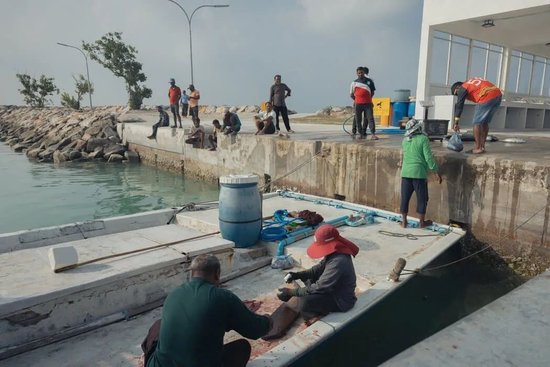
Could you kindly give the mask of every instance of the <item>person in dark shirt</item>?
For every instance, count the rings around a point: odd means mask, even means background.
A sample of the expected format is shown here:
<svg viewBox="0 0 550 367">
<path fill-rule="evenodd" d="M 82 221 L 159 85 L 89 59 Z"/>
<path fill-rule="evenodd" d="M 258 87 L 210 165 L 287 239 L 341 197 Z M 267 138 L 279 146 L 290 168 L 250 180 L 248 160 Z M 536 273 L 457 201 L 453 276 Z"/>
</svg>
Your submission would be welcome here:
<svg viewBox="0 0 550 367">
<path fill-rule="evenodd" d="M 230 109 L 226 107 L 224 110 L 224 113 L 222 129 L 224 131 L 224 135 L 237 135 L 241 128 L 241 121 L 236 113 L 230 111 Z"/>
<path fill-rule="evenodd" d="M 235 330 L 245 338 L 256 339 L 268 333 L 272 325 L 271 318 L 253 313 L 236 295 L 226 289 L 218 288 L 220 277 L 220 261 L 213 255 L 206 254 L 198 256 L 191 262 L 192 280 L 176 288 L 169 294 L 164 303 L 158 341 L 155 349 L 146 362 L 146 367 L 210 367 L 245 366 L 250 358 L 251 348 L 250 343 L 243 338 L 224 345 L 223 340 L 226 331 Z"/>
<path fill-rule="evenodd" d="M 159 127 L 164 126 L 169 126 L 169 115 L 166 113 L 161 105 L 159 105 L 158 107 L 157 105 L 157 110 L 159 113 L 159 121 L 155 124 L 152 126 L 153 130 L 152 135 L 151 135 L 146 138 L 151 139 L 155 139 L 156 137 L 157 131 Z"/>
<path fill-rule="evenodd" d="M 286 98 L 291 96 L 291 90 L 286 84 L 281 82 L 281 75 L 278 74 L 274 76 L 274 83 L 270 89 L 270 101 L 273 106 L 276 116 L 276 129 L 278 134 L 280 134 L 279 121 L 279 115 L 281 115 L 286 129 L 288 133 L 294 133 L 290 126 L 288 115 L 288 111 L 285 100 Z"/>
<path fill-rule="evenodd" d="M 358 254 L 359 248 L 350 241 L 342 237 L 335 226 L 328 224 L 323 224 L 315 231 L 315 241 L 307 248 L 307 254 L 313 258 L 324 258 L 321 262 L 309 269 L 299 272 L 289 272 L 285 278 L 286 283 L 299 279 L 305 283 L 307 287 L 297 288 L 280 288 L 277 297 L 284 302 L 288 302 L 293 297 L 299 297 L 295 310 L 308 320 L 334 312 L 346 312 L 354 306 L 357 299 L 355 295 L 356 281 L 356 276 L 352 259 Z"/>
<path fill-rule="evenodd" d="M 485 152 L 485 144 L 489 130 L 489 125 L 502 100 L 502 93 L 499 88 L 490 82 L 479 77 L 471 78 L 464 82 L 457 82 L 452 85 L 451 90 L 452 94 L 458 97 L 455 106 L 455 115 L 453 128 L 457 132 L 460 130 L 459 123 L 463 108 L 466 99 L 476 103 L 472 124 L 475 143 L 472 153 L 479 154 Z"/>
</svg>

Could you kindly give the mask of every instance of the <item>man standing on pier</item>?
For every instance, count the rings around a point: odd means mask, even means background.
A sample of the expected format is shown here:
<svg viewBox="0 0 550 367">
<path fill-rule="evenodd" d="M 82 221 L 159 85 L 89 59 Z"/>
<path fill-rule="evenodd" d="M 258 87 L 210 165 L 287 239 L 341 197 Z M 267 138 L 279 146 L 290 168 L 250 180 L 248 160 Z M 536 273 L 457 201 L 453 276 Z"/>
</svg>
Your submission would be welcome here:
<svg viewBox="0 0 550 367">
<path fill-rule="evenodd" d="M 455 107 L 454 129 L 457 133 L 460 129 L 459 124 L 464 105 L 466 99 L 476 103 L 472 124 L 475 143 L 472 153 L 477 154 L 485 153 L 485 144 L 489 130 L 489 125 L 494 114 L 500 105 L 502 100 L 502 93 L 499 88 L 494 85 L 490 82 L 479 77 L 475 77 L 463 82 L 457 82 L 453 84 L 451 88 L 452 94 L 458 97 Z"/>
<path fill-rule="evenodd" d="M 199 106 L 200 92 L 196 89 L 195 88 L 193 84 L 190 84 L 188 88 L 191 92 L 189 96 L 189 113 L 193 121 L 194 121 L 200 117 L 198 115 L 199 111 Z"/>
<path fill-rule="evenodd" d="M 366 139 L 366 134 L 367 126 L 369 126 L 372 134 L 371 137 L 372 140 L 378 140 L 378 138 L 375 134 L 375 123 L 374 119 L 372 98 L 376 89 L 373 81 L 364 74 L 369 69 L 361 66 L 356 69 L 357 78 L 351 83 L 350 90 L 350 96 L 354 102 L 355 110 L 355 115 L 354 126 L 356 126 L 359 131 L 361 139 Z"/>
<path fill-rule="evenodd" d="M 279 114 L 282 118 L 286 129 L 288 133 L 294 133 L 290 126 L 288 115 L 288 111 L 285 100 L 286 98 L 291 96 L 291 90 L 286 84 L 281 82 L 281 75 L 277 74 L 274 78 L 274 83 L 271 87 L 270 92 L 270 100 L 269 100 L 272 105 L 276 115 L 276 130 L 278 134 L 282 136 L 283 134 L 280 133 L 279 120 Z"/>
<path fill-rule="evenodd" d="M 170 82 L 170 86 L 168 94 L 170 106 L 170 109 L 173 115 L 174 119 L 174 124 L 173 128 L 177 128 L 177 123 L 179 120 L 179 127 L 182 128 L 181 117 L 179 114 L 179 103 L 181 96 L 181 89 L 175 85 L 175 79 L 171 77 Z"/>
</svg>

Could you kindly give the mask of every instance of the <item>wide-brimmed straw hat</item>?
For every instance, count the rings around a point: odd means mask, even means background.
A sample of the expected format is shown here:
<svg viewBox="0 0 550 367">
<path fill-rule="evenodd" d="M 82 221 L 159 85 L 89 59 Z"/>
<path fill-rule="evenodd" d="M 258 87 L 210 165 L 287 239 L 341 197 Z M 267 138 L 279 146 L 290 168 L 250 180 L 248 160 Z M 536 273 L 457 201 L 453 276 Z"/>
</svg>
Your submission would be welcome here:
<svg viewBox="0 0 550 367">
<path fill-rule="evenodd" d="M 315 232 L 315 241 L 308 247 L 307 252 L 308 255 L 313 258 L 321 258 L 334 253 L 342 253 L 351 255 L 355 257 L 359 251 L 359 248 L 352 242 L 342 237 L 335 226 L 328 224 L 323 224 Z"/>
</svg>

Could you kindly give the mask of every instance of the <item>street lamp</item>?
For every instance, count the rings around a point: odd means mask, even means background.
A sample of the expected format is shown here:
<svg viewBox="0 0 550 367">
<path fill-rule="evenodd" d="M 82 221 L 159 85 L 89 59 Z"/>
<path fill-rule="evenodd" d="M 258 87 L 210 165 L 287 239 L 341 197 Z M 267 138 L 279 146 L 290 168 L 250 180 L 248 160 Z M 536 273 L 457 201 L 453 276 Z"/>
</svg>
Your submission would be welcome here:
<svg viewBox="0 0 550 367">
<path fill-rule="evenodd" d="M 88 60 L 86 54 L 79 48 L 75 46 L 70 45 L 58 42 L 57 43 L 58 45 L 75 49 L 81 52 L 85 59 L 86 66 L 87 78 L 89 90 L 89 100 L 91 110 L 92 108 L 92 96 L 91 89 L 92 87 L 90 81 L 89 75 Z"/>
<path fill-rule="evenodd" d="M 230 6 L 228 5 L 202 5 L 195 8 L 191 14 L 191 16 L 189 16 L 185 9 L 177 2 L 173 0 L 167 0 L 178 6 L 184 13 L 187 19 L 189 27 L 189 35 L 190 53 L 190 57 L 191 79 L 191 84 L 194 84 L 193 71 L 193 65 L 192 42 L 192 29 L 191 24 L 193 16 L 199 9 L 207 7 L 216 8 L 225 8 Z"/>
</svg>

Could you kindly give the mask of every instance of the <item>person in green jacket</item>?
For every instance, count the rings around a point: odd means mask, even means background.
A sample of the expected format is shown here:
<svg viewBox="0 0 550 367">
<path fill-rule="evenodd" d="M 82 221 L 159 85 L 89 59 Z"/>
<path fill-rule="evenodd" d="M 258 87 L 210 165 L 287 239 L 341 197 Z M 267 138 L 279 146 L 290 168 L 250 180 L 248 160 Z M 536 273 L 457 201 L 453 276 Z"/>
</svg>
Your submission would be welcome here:
<svg viewBox="0 0 550 367">
<path fill-rule="evenodd" d="M 419 216 L 419 227 L 423 228 L 433 224 L 432 220 L 426 220 L 425 218 L 428 200 L 428 193 L 427 176 L 428 170 L 435 172 L 438 178 L 439 183 L 441 184 L 442 178 L 438 171 L 438 167 L 431 150 L 428 137 L 422 133 L 422 122 L 414 119 L 410 119 L 406 126 L 406 130 L 405 137 L 402 143 L 403 159 L 401 177 L 401 196 L 400 211 L 402 215 L 401 227 L 406 228 L 408 224 L 407 219 L 409 204 L 413 191 L 416 193 L 417 205 L 417 212 Z"/>
<path fill-rule="evenodd" d="M 219 288 L 220 272 L 220 261 L 213 255 L 199 255 L 191 262 L 192 279 L 173 290 L 164 301 L 158 341 L 153 352 L 146 361 L 146 367 L 209 367 L 246 366 L 251 354 L 251 345 L 246 339 L 239 339 L 224 345 L 223 340 L 226 331 L 234 330 L 244 337 L 256 340 L 269 332 L 272 326 L 272 322 L 269 316 L 256 314 L 248 309 L 244 303 L 234 294 L 228 290 Z"/>
</svg>

